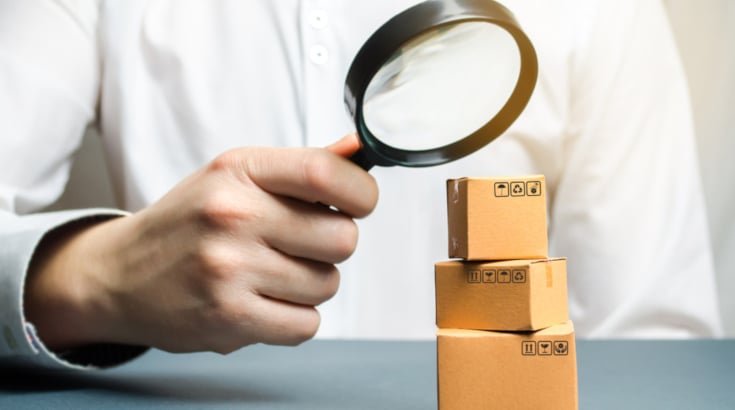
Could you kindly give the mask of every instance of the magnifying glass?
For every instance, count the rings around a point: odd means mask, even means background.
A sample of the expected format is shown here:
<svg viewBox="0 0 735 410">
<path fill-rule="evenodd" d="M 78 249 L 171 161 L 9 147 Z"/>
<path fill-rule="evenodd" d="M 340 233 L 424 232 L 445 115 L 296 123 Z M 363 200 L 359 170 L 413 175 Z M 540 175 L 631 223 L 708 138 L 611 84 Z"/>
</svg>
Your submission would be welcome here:
<svg viewBox="0 0 735 410">
<path fill-rule="evenodd" d="M 520 115 L 530 98 L 536 83 L 538 68 L 535 50 L 510 11 L 500 4 L 491 0 L 429 0 L 403 11 L 385 23 L 367 40 L 355 57 L 348 72 L 345 87 L 345 104 L 356 125 L 362 147 L 350 159 L 368 171 L 373 165 L 419 167 L 439 165 L 466 156 L 485 146 L 504 132 Z"/>
</svg>

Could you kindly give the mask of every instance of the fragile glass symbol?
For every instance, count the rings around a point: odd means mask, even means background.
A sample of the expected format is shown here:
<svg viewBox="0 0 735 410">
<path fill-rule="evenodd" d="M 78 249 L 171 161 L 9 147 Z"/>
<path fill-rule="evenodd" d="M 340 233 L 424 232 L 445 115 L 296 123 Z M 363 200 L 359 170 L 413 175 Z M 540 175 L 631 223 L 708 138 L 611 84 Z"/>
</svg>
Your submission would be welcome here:
<svg viewBox="0 0 735 410">
<path fill-rule="evenodd" d="M 494 270 L 490 270 L 488 271 L 484 271 L 484 277 L 483 281 L 486 283 L 495 283 L 496 281 L 495 272 Z"/>
</svg>

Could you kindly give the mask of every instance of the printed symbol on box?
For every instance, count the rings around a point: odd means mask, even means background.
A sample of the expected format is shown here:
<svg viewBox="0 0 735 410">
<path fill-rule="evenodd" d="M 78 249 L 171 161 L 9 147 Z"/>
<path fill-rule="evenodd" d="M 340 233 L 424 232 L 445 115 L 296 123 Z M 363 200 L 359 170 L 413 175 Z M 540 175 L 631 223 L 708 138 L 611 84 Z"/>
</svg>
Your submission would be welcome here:
<svg viewBox="0 0 735 410">
<path fill-rule="evenodd" d="M 494 190 L 496 198 L 497 197 L 508 197 L 509 195 L 509 184 L 506 182 L 496 182 L 494 186 Z"/>
<path fill-rule="evenodd" d="M 483 271 L 483 282 L 486 283 L 495 283 L 496 281 L 496 271 L 494 270 L 487 270 Z"/>
<path fill-rule="evenodd" d="M 553 354 L 556 355 L 560 355 L 564 356 L 568 354 L 568 347 L 569 349 L 568 341 L 555 341 L 554 344 Z"/>
<path fill-rule="evenodd" d="M 479 283 L 481 282 L 481 278 L 480 271 L 478 270 L 470 270 L 472 271 L 467 271 L 467 282 L 470 283 Z"/>
<path fill-rule="evenodd" d="M 529 196 L 540 196 L 541 194 L 541 185 L 540 181 L 528 181 L 526 184 L 526 191 Z"/>
<path fill-rule="evenodd" d="M 510 283 L 511 281 L 511 271 L 509 270 L 499 270 L 498 273 L 498 277 L 497 279 L 498 283 Z"/>
<path fill-rule="evenodd" d="M 511 194 L 511 195 L 515 197 L 520 196 L 525 196 L 525 184 L 522 182 L 511 182 L 510 186 Z"/>
<path fill-rule="evenodd" d="M 534 341 L 523 341 L 522 344 L 522 355 L 527 356 L 531 356 L 536 355 L 536 342 Z"/>
<path fill-rule="evenodd" d="M 548 356 L 552 355 L 552 351 L 553 345 L 551 341 L 539 341 L 538 344 L 538 351 L 539 349 L 538 355 L 543 356 Z"/>
<path fill-rule="evenodd" d="M 515 283 L 525 283 L 526 281 L 526 271 L 524 270 L 514 270 L 512 273 L 512 281 Z"/>
</svg>

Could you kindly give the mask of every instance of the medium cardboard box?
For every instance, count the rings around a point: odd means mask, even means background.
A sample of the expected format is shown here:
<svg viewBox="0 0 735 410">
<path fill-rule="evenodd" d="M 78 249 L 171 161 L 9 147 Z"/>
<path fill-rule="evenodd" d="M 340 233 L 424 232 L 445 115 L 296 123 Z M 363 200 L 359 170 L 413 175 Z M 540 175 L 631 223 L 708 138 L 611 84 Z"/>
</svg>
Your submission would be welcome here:
<svg viewBox="0 0 735 410">
<path fill-rule="evenodd" d="M 447 180 L 448 227 L 449 257 L 470 260 L 498 260 L 547 258 L 548 253 L 546 201 L 546 191 L 544 175 L 511 177 L 460 178 Z"/>
<path fill-rule="evenodd" d="M 567 410 L 578 408 L 576 353 L 573 325 L 571 321 L 539 331 L 527 333 L 512 333 L 451 329 L 440 329 L 437 334 L 438 364 L 438 395 L 439 409 L 451 410 L 496 409 L 510 410 L 523 409 L 535 410 L 542 409 Z"/>
<path fill-rule="evenodd" d="M 566 258 L 488 262 L 448 261 L 435 263 L 436 321 L 438 328 L 449 328 L 508 331 L 525 331 L 542 329 L 554 325 L 567 322 L 568 316 Z"/>
</svg>

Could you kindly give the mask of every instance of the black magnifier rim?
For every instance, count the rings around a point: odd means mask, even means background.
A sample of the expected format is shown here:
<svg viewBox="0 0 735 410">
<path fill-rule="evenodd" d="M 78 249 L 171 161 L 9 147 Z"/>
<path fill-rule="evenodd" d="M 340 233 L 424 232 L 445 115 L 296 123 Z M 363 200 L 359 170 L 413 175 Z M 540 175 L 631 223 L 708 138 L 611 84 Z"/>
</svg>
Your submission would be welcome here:
<svg viewBox="0 0 735 410">
<path fill-rule="evenodd" d="M 538 73 L 537 57 L 534 47 L 517 22 L 511 12 L 502 5 L 492 0 L 433 0 L 420 3 L 395 16 L 383 25 L 366 41 L 353 60 L 346 79 L 344 97 L 347 108 L 354 120 L 362 144 L 361 155 L 374 165 L 388 166 L 397 165 L 412 167 L 421 167 L 438 165 L 455 160 L 474 152 L 498 137 L 515 121 L 525 108 L 535 87 Z M 497 114 L 475 132 L 453 143 L 436 148 L 424 150 L 406 150 L 395 148 L 384 143 L 369 130 L 363 118 L 363 99 L 368 86 L 374 76 L 387 61 L 409 41 L 426 32 L 443 26 L 472 21 L 488 22 L 505 29 L 515 40 L 519 49 L 521 60 L 519 77 L 511 97 Z"/>
</svg>

